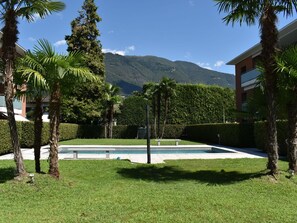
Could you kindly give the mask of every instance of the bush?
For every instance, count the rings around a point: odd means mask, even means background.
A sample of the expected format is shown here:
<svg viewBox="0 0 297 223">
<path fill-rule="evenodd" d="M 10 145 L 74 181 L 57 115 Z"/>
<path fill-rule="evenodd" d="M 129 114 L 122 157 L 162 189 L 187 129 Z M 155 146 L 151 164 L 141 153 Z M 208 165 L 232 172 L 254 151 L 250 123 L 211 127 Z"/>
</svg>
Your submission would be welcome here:
<svg viewBox="0 0 297 223">
<path fill-rule="evenodd" d="M 132 139 L 137 137 L 137 133 L 138 127 L 136 126 L 130 126 L 118 125 L 113 127 L 113 138 L 121 138 Z"/>
<path fill-rule="evenodd" d="M 122 125 L 139 126 L 144 126 L 146 122 L 146 107 L 147 101 L 142 97 L 133 95 L 126 98 L 120 108 L 121 112 L 117 117 L 118 124 Z"/>
<path fill-rule="evenodd" d="M 287 126 L 287 121 L 280 120 L 276 122 L 278 123 L 277 124 L 278 137 L 279 153 L 281 155 L 286 155 L 287 151 L 286 141 L 288 133 Z M 265 145 L 266 139 L 266 122 L 256 122 L 254 125 L 254 135 L 256 147 L 264 151 L 266 151 Z"/>
<path fill-rule="evenodd" d="M 253 135 L 254 137 L 253 128 L 253 124 L 246 124 L 229 123 L 225 124 L 206 124 L 187 126 L 185 130 L 186 135 L 189 140 L 198 141 L 207 143 L 220 144 L 228 146 L 239 147 L 254 147 L 255 145 Z"/>
<path fill-rule="evenodd" d="M 0 146 L 1 144 L 0 151 L 0 155 L 10 152 L 12 152 L 12 147 L 10 137 L 8 122 L 5 120 L 0 120 L 0 142 L 1 140 Z"/>
<path fill-rule="evenodd" d="M 12 152 L 13 152 L 11 141 L 10 133 L 9 130 L 9 126 L 7 120 L 0 120 L 0 155 L 5 154 Z M 22 123 L 25 123 L 23 122 L 17 122 L 17 126 L 20 143 L 21 143 L 22 129 Z"/>
<path fill-rule="evenodd" d="M 78 132 L 79 138 L 88 138 L 86 139 L 95 138 L 104 138 L 104 126 L 92 125 L 79 125 L 79 130 Z"/>
<path fill-rule="evenodd" d="M 231 121 L 234 119 L 233 114 L 235 107 L 235 96 L 234 91 L 228 88 L 224 88 L 216 86 L 196 85 L 189 85 L 191 84 L 181 85 L 177 85 L 176 95 L 171 102 L 169 115 L 168 119 L 168 123 L 175 124 L 190 124 L 217 123 L 223 122 L 224 117 L 226 121 Z"/>
</svg>

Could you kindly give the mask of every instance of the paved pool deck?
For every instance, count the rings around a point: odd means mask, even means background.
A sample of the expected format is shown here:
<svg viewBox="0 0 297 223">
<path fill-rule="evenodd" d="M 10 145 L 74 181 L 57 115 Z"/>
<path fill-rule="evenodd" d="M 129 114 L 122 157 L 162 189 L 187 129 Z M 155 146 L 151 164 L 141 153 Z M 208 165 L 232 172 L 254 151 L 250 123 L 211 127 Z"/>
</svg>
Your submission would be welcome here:
<svg viewBox="0 0 297 223">
<path fill-rule="evenodd" d="M 226 153 L 210 153 L 188 154 L 151 154 L 151 163 L 163 163 L 167 160 L 193 159 L 225 159 L 248 158 L 265 158 L 268 156 L 260 150 L 253 148 L 241 148 L 223 147 L 219 145 L 196 145 L 194 146 L 162 146 L 162 148 L 173 148 L 177 149 L 184 148 L 209 148 L 214 147 L 226 150 Z M 111 154 L 109 155 L 109 159 L 129 160 L 133 163 L 147 163 L 147 154 Z M 59 159 L 62 160 L 95 159 L 106 159 L 106 154 L 79 154 L 78 159 L 74 159 L 73 153 L 59 153 Z M 34 160 L 34 154 L 33 149 L 22 149 L 23 158 L 26 160 Z M 45 146 L 41 148 L 41 160 L 47 160 L 49 156 L 49 146 Z M 91 148 L 89 147 L 104 148 L 115 148 L 120 147 L 122 148 L 126 146 L 78 146 L 80 147 L 84 147 Z M 8 154 L 0 156 L 0 160 L 13 160 L 13 154 Z M 144 146 L 129 146 L 129 148 L 147 148 Z M 65 144 L 64 146 L 60 146 L 60 148 L 67 147 Z M 155 145 L 150 148 L 154 149 Z M 67 146 L 70 147 L 75 147 L 73 146 Z"/>
</svg>

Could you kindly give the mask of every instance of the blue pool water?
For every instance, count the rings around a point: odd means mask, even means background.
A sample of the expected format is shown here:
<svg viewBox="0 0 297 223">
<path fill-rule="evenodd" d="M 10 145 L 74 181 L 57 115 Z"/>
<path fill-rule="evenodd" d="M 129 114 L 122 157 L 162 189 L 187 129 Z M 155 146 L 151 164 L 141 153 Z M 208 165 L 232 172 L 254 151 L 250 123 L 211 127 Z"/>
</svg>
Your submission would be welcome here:
<svg viewBox="0 0 297 223">
<path fill-rule="evenodd" d="M 151 149 L 151 154 L 195 154 L 216 153 L 233 153 L 230 151 L 221 149 L 213 147 L 214 148 L 202 148 L 190 149 L 186 148 L 172 149 L 173 148 L 165 149 Z M 146 154 L 148 150 L 144 149 L 136 149 L 134 148 L 122 149 L 118 148 L 120 149 L 110 150 L 109 153 L 112 154 Z M 104 150 L 97 151 L 92 148 L 92 150 L 89 148 L 84 148 L 83 152 L 82 150 L 81 152 L 82 147 L 78 152 L 78 154 L 105 154 L 108 149 Z M 73 153 L 74 148 L 68 147 L 70 148 L 63 148 L 58 152 L 62 154 Z"/>
</svg>

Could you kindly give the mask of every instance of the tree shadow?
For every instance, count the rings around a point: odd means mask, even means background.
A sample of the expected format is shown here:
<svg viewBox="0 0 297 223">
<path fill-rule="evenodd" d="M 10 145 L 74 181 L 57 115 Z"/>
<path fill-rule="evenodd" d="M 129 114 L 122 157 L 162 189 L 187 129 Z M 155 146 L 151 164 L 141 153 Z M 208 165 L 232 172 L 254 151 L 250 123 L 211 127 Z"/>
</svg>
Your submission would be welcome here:
<svg viewBox="0 0 297 223">
<path fill-rule="evenodd" d="M 187 180 L 192 180 L 211 185 L 220 185 L 231 184 L 247 180 L 254 178 L 258 178 L 262 176 L 267 175 L 263 172 L 251 173 L 244 173 L 233 171 L 227 172 L 223 170 L 219 171 L 209 170 L 200 170 L 195 172 L 183 170 L 177 167 L 171 166 L 160 167 L 154 166 L 140 166 L 135 168 L 122 168 L 117 171 L 117 173 L 126 178 L 135 179 L 139 179 L 147 181 L 162 182 L 178 181 Z"/>
<path fill-rule="evenodd" d="M 15 176 L 15 168 L 9 167 L 7 168 L 0 168 L 0 184 L 7 182 L 5 181 L 13 180 Z"/>
</svg>

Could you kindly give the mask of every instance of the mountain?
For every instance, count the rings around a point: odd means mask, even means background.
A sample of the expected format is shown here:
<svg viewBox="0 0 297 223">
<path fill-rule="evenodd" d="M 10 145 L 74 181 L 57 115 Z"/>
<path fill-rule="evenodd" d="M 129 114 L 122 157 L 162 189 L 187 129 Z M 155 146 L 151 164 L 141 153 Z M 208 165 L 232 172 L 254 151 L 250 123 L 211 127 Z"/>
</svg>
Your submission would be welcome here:
<svg viewBox="0 0 297 223">
<path fill-rule="evenodd" d="M 123 56 L 115 54 L 107 53 L 106 52 L 105 57 L 106 81 L 120 87 L 124 95 L 128 95 L 134 91 L 138 91 L 142 89 L 143 84 L 149 82 L 158 82 L 165 76 L 175 79 L 179 83 L 191 83 L 193 84 L 200 83 L 208 85 L 218 85 L 224 87 L 235 88 L 235 76 L 231 74 L 223 73 L 206 69 L 199 66 L 193 63 L 182 61 L 176 61 L 174 62 L 163 58 L 152 56 Z"/>
</svg>

